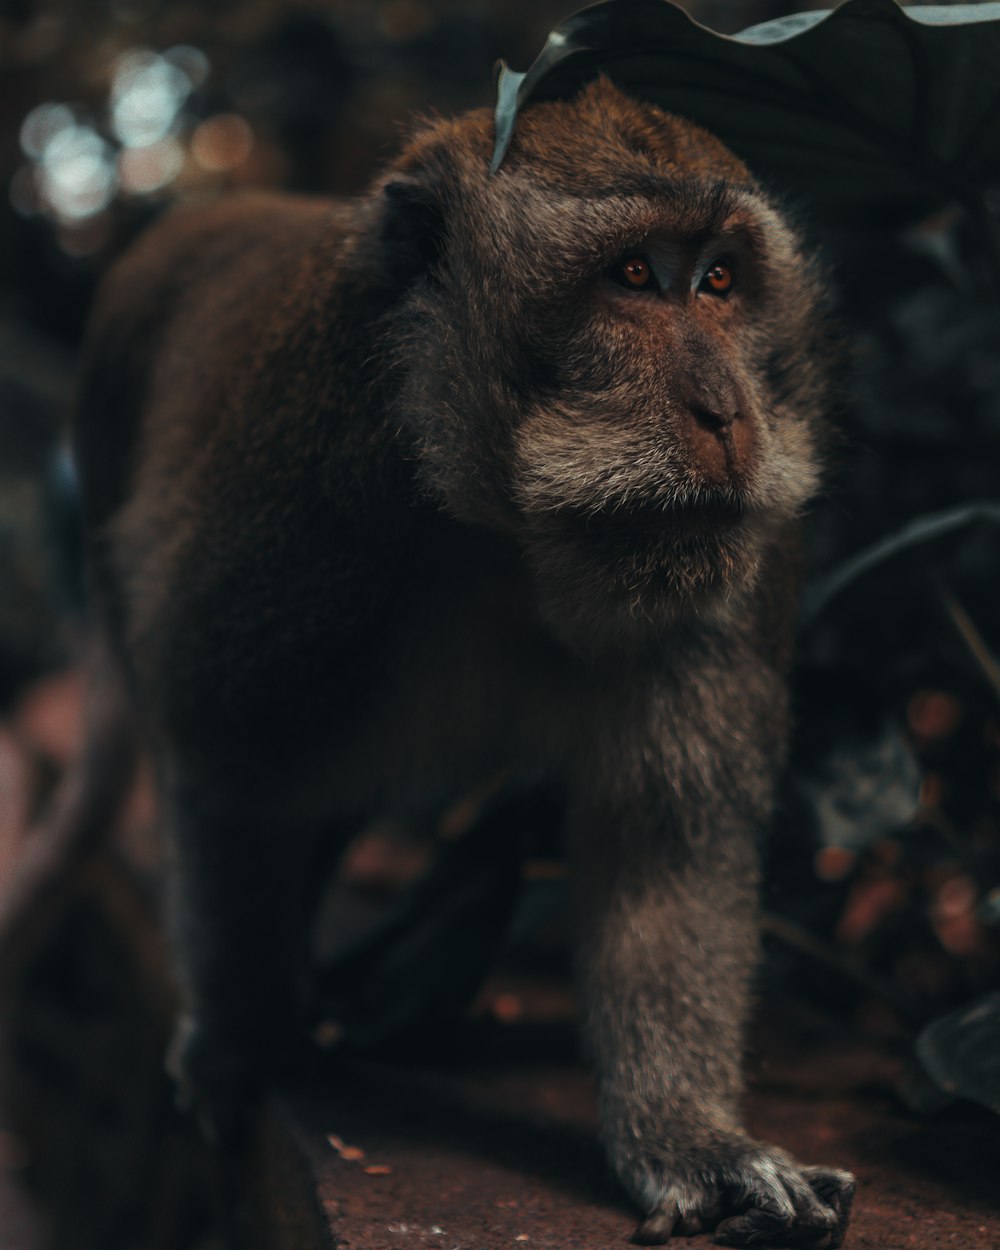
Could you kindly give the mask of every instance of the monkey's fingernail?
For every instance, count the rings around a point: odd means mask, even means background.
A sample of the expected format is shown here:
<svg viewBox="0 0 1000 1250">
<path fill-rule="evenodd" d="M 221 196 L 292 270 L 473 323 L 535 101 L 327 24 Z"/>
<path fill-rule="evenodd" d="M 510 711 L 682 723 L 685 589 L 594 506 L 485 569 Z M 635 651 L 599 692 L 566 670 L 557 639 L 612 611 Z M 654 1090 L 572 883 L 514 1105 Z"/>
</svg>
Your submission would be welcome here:
<svg viewBox="0 0 1000 1250">
<path fill-rule="evenodd" d="M 636 1230 L 631 1238 L 632 1244 L 643 1245 L 660 1245 L 669 1241 L 677 1221 L 677 1212 L 675 1207 L 654 1211 Z"/>
</svg>

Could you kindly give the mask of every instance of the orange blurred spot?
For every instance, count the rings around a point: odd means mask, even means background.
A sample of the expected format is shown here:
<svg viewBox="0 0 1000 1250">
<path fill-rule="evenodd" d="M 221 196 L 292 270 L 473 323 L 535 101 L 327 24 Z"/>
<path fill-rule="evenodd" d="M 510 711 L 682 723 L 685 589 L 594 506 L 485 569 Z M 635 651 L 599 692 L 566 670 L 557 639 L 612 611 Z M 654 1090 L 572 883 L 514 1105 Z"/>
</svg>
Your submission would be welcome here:
<svg viewBox="0 0 1000 1250">
<path fill-rule="evenodd" d="M 522 1017 L 524 1013 L 524 1006 L 522 1001 L 518 996 L 511 994 L 498 994 L 491 1003 L 491 1011 L 495 1018 L 503 1023 L 513 1023 Z"/>
<path fill-rule="evenodd" d="M 202 122 L 194 132 L 191 142 L 191 154 L 202 168 L 217 173 L 228 171 L 243 163 L 249 156 L 254 144 L 253 132 L 245 119 L 235 113 L 217 115 Z"/>
<path fill-rule="evenodd" d="M 951 954 L 961 957 L 969 958 L 977 954 L 982 949 L 982 929 L 971 914 L 963 914 L 956 917 L 937 917 L 934 921 L 934 930 L 943 948 Z"/>
<path fill-rule="evenodd" d="M 921 783 L 919 794 L 919 804 L 926 809 L 935 809 L 941 806 L 944 790 L 943 778 L 937 773 L 928 773 Z"/>
<path fill-rule="evenodd" d="M 71 671 L 43 679 L 31 687 L 22 698 L 14 714 L 14 729 L 29 746 L 59 765 L 65 765 L 79 754 L 82 738 L 82 718 L 83 684 L 77 672 Z"/>
<path fill-rule="evenodd" d="M 963 712 L 961 705 L 955 697 L 945 692 L 924 690 L 917 692 L 910 701 L 908 708 L 908 722 L 911 731 L 918 743 L 925 744 L 945 738 L 953 734 L 962 720 Z"/>
<path fill-rule="evenodd" d="M 139 195 L 147 194 L 162 188 L 174 179 L 182 169 L 184 161 L 183 149 L 177 140 L 169 136 L 151 145 L 125 148 L 118 155 L 118 173 L 122 186 L 126 191 Z"/>
<path fill-rule="evenodd" d="M 838 924 L 836 933 L 838 940 L 848 944 L 858 944 L 871 933 L 884 919 L 902 906 L 906 898 L 906 892 L 901 882 L 887 877 L 880 877 L 857 882 L 851 892 L 847 904 Z"/>
<path fill-rule="evenodd" d="M 317 1045 L 325 1049 L 330 1048 L 338 1043 L 343 1035 L 343 1027 L 335 1021 L 323 1021 L 313 1029 L 312 1036 Z"/>
<path fill-rule="evenodd" d="M 934 904 L 936 912 L 942 916 L 953 917 L 969 913 L 974 910 L 978 895 L 977 886 L 971 877 L 965 874 L 960 874 L 946 880 L 940 887 L 937 893 Z"/>
<path fill-rule="evenodd" d="M 972 956 L 980 949 L 982 942 L 982 929 L 976 915 L 979 893 L 976 883 L 969 874 L 959 873 L 943 879 L 934 892 L 930 908 L 933 928 L 943 948 L 950 953 L 960 956 Z"/>
<path fill-rule="evenodd" d="M 4 882 L 12 872 L 20 857 L 23 841 L 26 834 L 31 801 L 32 779 L 31 761 L 16 738 L 5 729 L 0 729 L 0 882 Z"/>
<path fill-rule="evenodd" d="M 335 1134 L 329 1134 L 327 1137 L 328 1144 L 332 1147 L 341 1158 L 347 1161 L 359 1161 L 365 1157 L 365 1152 L 362 1148 L 346 1144 L 340 1137 Z"/>
<path fill-rule="evenodd" d="M 384 33 L 391 39 L 405 42 L 417 37 L 425 32 L 432 23 L 433 15 L 429 6 L 419 0 L 390 0 L 379 7 L 379 25 Z"/>
<path fill-rule="evenodd" d="M 823 881 L 834 882 L 844 879 L 852 870 L 856 862 L 857 857 L 855 852 L 849 848 L 836 846 L 830 846 L 819 849 L 816 853 L 814 859 L 814 870 L 817 877 Z"/>
</svg>

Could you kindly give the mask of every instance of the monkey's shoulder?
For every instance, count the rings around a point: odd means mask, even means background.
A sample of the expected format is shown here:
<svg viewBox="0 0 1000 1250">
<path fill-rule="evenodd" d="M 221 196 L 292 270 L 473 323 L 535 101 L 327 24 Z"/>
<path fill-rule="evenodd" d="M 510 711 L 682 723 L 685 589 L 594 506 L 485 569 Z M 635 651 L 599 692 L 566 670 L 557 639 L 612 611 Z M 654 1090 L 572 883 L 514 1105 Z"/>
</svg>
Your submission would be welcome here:
<svg viewBox="0 0 1000 1250">
<path fill-rule="evenodd" d="M 96 301 L 84 354 L 75 438 L 85 500 L 95 521 L 110 515 L 150 471 L 162 480 L 189 478 L 193 465 L 204 461 L 208 474 L 261 483 L 270 468 L 319 462 L 328 439 L 371 422 L 373 402 L 360 380 L 370 348 L 363 331 L 363 312 L 342 279 L 345 249 L 363 211 L 358 202 L 249 193 L 169 213 L 146 232 L 109 273 Z"/>
<path fill-rule="evenodd" d="M 316 297 L 314 289 L 331 280 L 329 264 L 335 269 L 338 247 L 350 230 L 357 210 L 351 201 L 253 193 L 225 197 L 206 206 L 176 208 L 150 227 L 111 269 L 95 301 L 85 351 L 85 369 L 100 369 L 155 344 L 160 352 L 177 342 L 195 357 L 229 337 L 241 336 L 245 349 L 253 350 L 253 333 L 273 332 L 275 323 L 291 309 Z"/>
</svg>

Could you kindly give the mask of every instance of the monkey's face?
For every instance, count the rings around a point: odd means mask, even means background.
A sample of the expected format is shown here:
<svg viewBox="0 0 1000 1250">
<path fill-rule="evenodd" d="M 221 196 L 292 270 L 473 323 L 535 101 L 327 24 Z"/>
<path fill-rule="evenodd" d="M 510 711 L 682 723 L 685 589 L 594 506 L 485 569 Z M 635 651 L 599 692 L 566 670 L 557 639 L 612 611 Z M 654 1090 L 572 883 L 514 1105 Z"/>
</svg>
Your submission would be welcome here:
<svg viewBox="0 0 1000 1250">
<path fill-rule="evenodd" d="M 448 140 L 452 163 L 439 204 L 442 246 L 418 292 L 406 305 L 412 354 L 405 398 L 421 441 L 427 479 L 457 516 L 502 528 L 518 537 L 534 570 L 544 611 L 559 633 L 588 648 L 650 636 L 685 613 L 732 613 L 755 582 L 770 535 L 799 510 L 817 485 L 816 421 L 826 400 L 818 282 L 792 231 L 756 187 L 742 165 L 713 137 L 656 109 L 635 104 L 601 81 L 572 102 L 537 105 L 522 117 L 508 161 L 493 178 L 485 174 L 486 146 L 470 120 Z"/>
</svg>

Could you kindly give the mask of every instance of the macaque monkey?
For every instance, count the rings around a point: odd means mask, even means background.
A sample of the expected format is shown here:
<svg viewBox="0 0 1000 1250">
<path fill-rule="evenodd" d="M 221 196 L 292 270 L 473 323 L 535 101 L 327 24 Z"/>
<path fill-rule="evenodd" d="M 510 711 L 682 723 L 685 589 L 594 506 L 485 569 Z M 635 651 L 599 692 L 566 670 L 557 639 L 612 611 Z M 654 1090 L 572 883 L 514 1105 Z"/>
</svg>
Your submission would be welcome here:
<svg viewBox="0 0 1000 1250">
<path fill-rule="evenodd" d="M 758 841 L 767 829 L 788 726 L 786 677 L 796 612 L 797 516 L 815 489 L 830 362 L 823 279 L 792 228 L 740 161 L 710 134 L 598 80 L 569 101 L 535 103 L 523 113 L 502 168 L 491 175 L 492 117 L 485 109 L 421 129 L 360 200 L 247 196 L 175 213 L 149 231 L 109 276 L 92 318 L 75 436 L 96 624 L 148 738 L 173 863 L 177 959 L 187 1007 L 174 1048 L 180 1079 L 200 1107 L 238 1103 L 294 1056 L 310 1021 L 302 900 L 315 839 L 346 839 L 375 815 L 430 811 L 495 777 L 552 778 L 566 791 L 583 1032 L 599 1078 L 602 1135 L 612 1167 L 643 1213 L 640 1242 L 713 1228 L 727 1244 L 840 1245 L 854 1180 L 751 1139 L 740 1126 L 741 1046 L 758 946 Z"/>
</svg>

